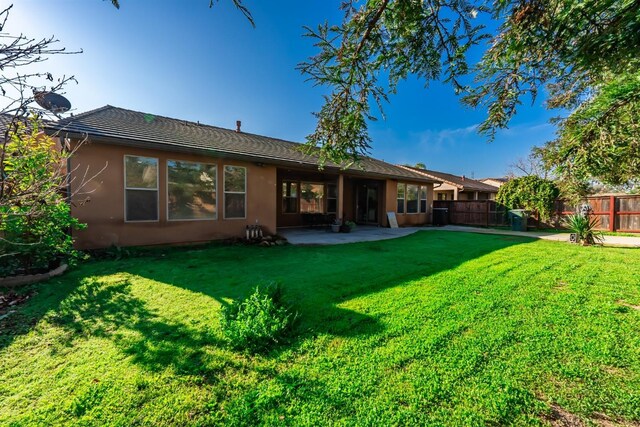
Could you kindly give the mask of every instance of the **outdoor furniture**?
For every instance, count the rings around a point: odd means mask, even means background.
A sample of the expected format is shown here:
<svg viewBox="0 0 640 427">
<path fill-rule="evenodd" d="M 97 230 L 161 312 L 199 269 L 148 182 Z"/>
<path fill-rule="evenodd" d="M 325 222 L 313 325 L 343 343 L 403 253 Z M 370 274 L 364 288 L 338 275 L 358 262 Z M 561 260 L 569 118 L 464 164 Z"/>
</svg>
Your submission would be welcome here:
<svg viewBox="0 0 640 427">
<path fill-rule="evenodd" d="M 334 222 L 336 218 L 335 214 L 313 213 L 303 213 L 301 214 L 303 225 L 310 227 L 319 226 L 330 226 Z"/>
</svg>

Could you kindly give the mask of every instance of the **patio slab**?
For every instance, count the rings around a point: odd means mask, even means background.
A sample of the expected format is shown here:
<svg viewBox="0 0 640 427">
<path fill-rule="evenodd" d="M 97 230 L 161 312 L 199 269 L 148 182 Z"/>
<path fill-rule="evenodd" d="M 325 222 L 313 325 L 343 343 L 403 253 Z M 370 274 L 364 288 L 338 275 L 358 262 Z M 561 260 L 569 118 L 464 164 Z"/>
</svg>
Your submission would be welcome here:
<svg viewBox="0 0 640 427">
<path fill-rule="evenodd" d="M 485 228 L 449 225 L 441 227 L 405 227 L 396 229 L 371 226 L 358 226 L 349 233 L 335 233 L 327 228 L 286 228 L 278 229 L 278 234 L 286 238 L 289 243 L 296 245 L 329 245 L 384 240 L 406 236 L 419 231 L 432 231 L 436 230 L 456 232 L 464 232 L 518 236 L 554 241 L 569 242 L 569 233 L 554 233 L 531 231 L 523 232 Z M 611 246 L 640 248 L 640 237 L 614 236 L 604 236 L 604 246 Z"/>
<path fill-rule="evenodd" d="M 289 243 L 296 245 L 329 245 L 382 240 L 397 238 L 412 234 L 426 228 L 420 227 L 389 228 L 370 226 L 357 226 L 349 233 L 337 233 L 325 228 L 286 228 L 278 229 L 278 234 L 286 238 Z"/>
</svg>

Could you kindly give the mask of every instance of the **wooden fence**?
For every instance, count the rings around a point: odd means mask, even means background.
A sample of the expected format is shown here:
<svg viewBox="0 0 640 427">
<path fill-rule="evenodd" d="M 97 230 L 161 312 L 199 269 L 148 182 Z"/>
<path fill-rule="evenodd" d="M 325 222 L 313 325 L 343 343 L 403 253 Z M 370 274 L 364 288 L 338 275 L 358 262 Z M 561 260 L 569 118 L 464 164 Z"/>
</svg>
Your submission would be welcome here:
<svg viewBox="0 0 640 427">
<path fill-rule="evenodd" d="M 605 231 L 614 231 L 635 233 L 640 231 L 640 195 L 626 195 L 622 196 L 601 196 L 589 197 L 583 202 L 591 205 L 592 213 L 597 219 L 598 223 L 598 229 Z M 448 220 L 449 224 L 483 226 L 504 226 L 509 225 L 505 207 L 490 200 L 466 201 L 448 201 L 436 200 L 433 204 L 433 208 L 448 208 Z M 575 212 L 575 207 L 561 200 L 556 200 L 554 208 L 554 215 L 548 223 L 540 222 L 534 212 L 533 218 L 529 220 L 529 225 L 538 228 L 563 228 L 563 218 Z"/>
</svg>

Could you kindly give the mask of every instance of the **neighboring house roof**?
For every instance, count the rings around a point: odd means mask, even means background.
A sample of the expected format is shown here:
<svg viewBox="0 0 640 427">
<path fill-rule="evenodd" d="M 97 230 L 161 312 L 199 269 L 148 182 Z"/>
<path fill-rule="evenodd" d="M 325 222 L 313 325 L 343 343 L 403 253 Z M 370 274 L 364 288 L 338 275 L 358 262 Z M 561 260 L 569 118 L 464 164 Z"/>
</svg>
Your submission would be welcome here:
<svg viewBox="0 0 640 427">
<path fill-rule="evenodd" d="M 505 177 L 499 177 L 495 178 L 489 177 L 488 178 L 484 178 L 477 180 L 481 182 L 492 181 L 497 182 L 503 184 L 509 181 L 509 178 Z"/>
<path fill-rule="evenodd" d="M 199 152 L 252 161 L 261 161 L 280 165 L 318 167 L 318 157 L 301 152 L 302 144 L 269 137 L 231 130 L 203 124 L 134 111 L 108 105 L 103 107 L 64 119 L 49 127 L 49 132 L 63 132 L 68 135 L 81 138 L 88 135 L 111 143 L 177 151 Z M 363 157 L 359 164 L 347 168 L 348 172 L 428 182 L 438 181 L 415 172 L 369 157 Z M 327 161 L 325 169 L 340 169 L 339 165 Z"/>
<path fill-rule="evenodd" d="M 477 180 L 480 181 L 491 180 L 505 183 L 509 181 L 509 178 L 505 177 L 486 177 L 488 178 L 484 178 Z"/>
<path fill-rule="evenodd" d="M 461 191 L 474 191 L 494 193 L 498 193 L 498 188 L 494 186 L 475 180 L 468 178 L 469 177 L 455 175 L 437 171 L 423 169 L 407 166 L 400 166 L 406 169 L 422 174 L 428 177 L 451 185 L 456 187 Z"/>
</svg>

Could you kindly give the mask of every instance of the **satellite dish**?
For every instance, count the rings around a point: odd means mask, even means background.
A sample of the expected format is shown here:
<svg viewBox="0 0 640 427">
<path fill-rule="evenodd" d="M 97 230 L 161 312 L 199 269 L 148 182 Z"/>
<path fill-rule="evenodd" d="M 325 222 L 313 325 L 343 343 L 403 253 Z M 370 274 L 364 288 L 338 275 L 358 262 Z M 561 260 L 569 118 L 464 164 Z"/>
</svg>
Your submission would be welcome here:
<svg viewBox="0 0 640 427">
<path fill-rule="evenodd" d="M 34 92 L 34 97 L 36 102 L 43 108 L 55 114 L 59 114 L 68 111 L 71 107 L 70 101 L 63 96 L 52 92 L 40 91 L 42 92 Z"/>
</svg>

